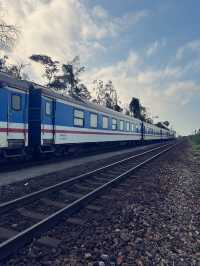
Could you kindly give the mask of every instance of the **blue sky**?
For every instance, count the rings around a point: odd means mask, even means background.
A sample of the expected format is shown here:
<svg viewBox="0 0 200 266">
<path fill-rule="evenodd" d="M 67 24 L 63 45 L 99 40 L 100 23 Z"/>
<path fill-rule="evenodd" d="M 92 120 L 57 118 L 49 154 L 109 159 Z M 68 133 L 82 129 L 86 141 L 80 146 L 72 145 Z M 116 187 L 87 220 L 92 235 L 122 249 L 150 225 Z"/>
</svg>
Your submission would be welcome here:
<svg viewBox="0 0 200 266">
<path fill-rule="evenodd" d="M 179 47 L 192 40 L 199 39 L 199 27 L 200 17 L 199 19 L 200 2 L 197 0 L 187 1 L 189 0 L 139 0 L 127 0 L 123 1 L 119 0 L 109 1 L 102 1 L 95 0 L 87 2 L 93 5 L 100 5 L 110 12 L 114 16 L 119 16 L 129 12 L 137 12 L 145 10 L 149 13 L 147 16 L 138 26 L 133 29 L 130 28 L 123 36 L 124 40 L 124 45 L 120 46 L 121 56 L 124 56 L 129 49 L 135 49 L 138 51 L 143 52 L 149 44 L 153 43 L 156 40 L 160 40 L 164 39 L 167 43 L 167 48 L 160 52 L 159 57 L 152 58 L 152 63 L 159 65 L 164 64 L 163 60 L 168 60 L 175 55 L 174 54 Z"/>
<path fill-rule="evenodd" d="M 33 53 L 40 53 L 47 54 L 65 63 L 76 55 L 80 56 L 82 64 L 86 66 L 86 71 L 82 77 L 88 87 L 92 90 L 92 83 L 93 79 L 112 80 L 119 94 L 121 100 L 126 106 L 132 97 L 139 97 L 144 105 L 148 107 L 149 113 L 153 116 L 159 116 L 159 120 L 169 120 L 178 133 L 189 134 L 195 129 L 200 128 L 199 118 L 200 114 L 200 36 L 199 31 L 200 19 L 199 14 L 200 2 L 196 0 L 79 0 L 10 0 L 6 1 L 2 0 L 7 11 L 6 15 L 8 20 L 19 25 L 22 31 L 19 43 L 10 54 L 11 60 L 26 62 L 28 57 Z M 29 67 L 28 71 L 32 79 L 41 82 L 41 70 L 37 64 Z"/>
<path fill-rule="evenodd" d="M 200 2 L 196 0 L 191 1 L 185 0 L 182 1 L 178 0 L 139 0 L 130 0 L 122 1 L 118 0 L 112 1 L 100 0 L 87 1 L 90 6 L 100 5 L 108 11 L 113 16 L 122 16 L 124 13 L 133 12 L 147 11 L 147 17 L 137 25 L 137 27 L 131 28 L 119 38 L 117 45 L 113 47 L 113 52 L 109 52 L 102 60 L 105 62 L 114 64 L 117 61 L 127 57 L 130 50 L 132 50 L 140 54 L 145 53 L 149 46 L 155 42 L 163 43 L 154 54 L 145 60 L 145 63 L 155 69 L 163 68 L 168 65 L 183 67 L 188 64 L 192 64 L 200 56 L 200 49 L 198 46 L 196 51 L 191 50 L 185 51 L 185 55 L 177 63 L 176 56 L 179 49 L 192 42 L 200 40 L 199 26 L 200 22 L 199 12 L 200 8 Z M 176 129 L 183 133 L 189 133 L 194 129 L 200 127 L 199 117 L 200 113 L 200 88 L 199 84 L 200 80 L 200 69 L 198 65 L 197 68 L 186 71 L 182 77 L 177 80 L 188 80 L 196 82 L 198 87 L 199 93 L 192 95 L 190 101 L 186 104 L 178 106 L 172 104 L 166 112 L 167 113 L 163 113 L 163 117 L 168 118 L 172 121 Z M 162 90 L 162 84 L 160 84 L 160 90 Z M 150 110 L 153 106 L 149 106 Z"/>
</svg>

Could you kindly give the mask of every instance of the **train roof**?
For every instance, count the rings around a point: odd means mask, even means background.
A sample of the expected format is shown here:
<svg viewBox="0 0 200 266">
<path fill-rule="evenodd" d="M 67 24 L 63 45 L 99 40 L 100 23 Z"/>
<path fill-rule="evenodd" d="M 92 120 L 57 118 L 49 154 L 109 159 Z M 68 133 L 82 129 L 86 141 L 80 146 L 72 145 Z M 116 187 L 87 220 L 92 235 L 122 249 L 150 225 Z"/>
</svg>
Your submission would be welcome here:
<svg viewBox="0 0 200 266">
<path fill-rule="evenodd" d="M 31 82 L 24 80 L 17 79 L 8 74 L 4 72 L 0 72 L 0 83 L 3 84 L 4 84 L 13 88 L 15 88 L 25 91 L 29 89 L 30 85 Z"/>
<path fill-rule="evenodd" d="M 96 111 L 108 114 L 109 115 L 122 118 L 123 119 L 129 120 L 133 120 L 138 122 L 142 122 L 139 119 L 126 115 L 120 112 L 115 111 L 99 104 L 97 104 L 90 102 L 90 101 L 79 98 L 75 98 L 68 96 L 63 95 L 55 92 L 46 88 L 40 88 L 39 86 L 39 89 L 42 89 L 42 93 L 46 96 L 53 97 L 66 101 L 73 104 L 76 104 L 83 107 L 93 109 Z"/>
</svg>

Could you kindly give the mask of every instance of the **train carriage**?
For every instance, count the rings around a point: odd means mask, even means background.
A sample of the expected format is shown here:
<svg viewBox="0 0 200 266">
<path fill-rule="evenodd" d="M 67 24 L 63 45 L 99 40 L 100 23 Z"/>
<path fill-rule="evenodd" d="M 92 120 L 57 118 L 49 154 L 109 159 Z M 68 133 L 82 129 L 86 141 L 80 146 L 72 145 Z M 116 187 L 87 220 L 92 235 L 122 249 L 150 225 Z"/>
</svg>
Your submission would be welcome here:
<svg viewBox="0 0 200 266">
<path fill-rule="evenodd" d="M 143 122 L 144 126 L 144 132 L 145 130 L 144 136 L 144 140 L 147 141 L 153 141 L 160 140 L 162 137 L 162 130 L 154 125 L 147 123 Z"/>
<path fill-rule="evenodd" d="M 171 130 L 167 129 L 168 128 L 164 125 L 163 124 L 163 128 L 158 127 L 158 126 L 143 122 L 144 126 L 144 137 L 143 137 L 145 141 L 150 141 L 167 140 L 174 139 L 175 137 L 175 132 Z"/>
<path fill-rule="evenodd" d="M 76 144 L 97 143 L 123 141 L 141 141 L 141 121 L 139 120 L 108 109 L 99 105 L 93 104 L 87 101 L 73 99 L 69 97 L 63 96 L 41 87 L 35 87 L 30 92 L 30 110 L 38 110 L 36 119 L 41 125 L 41 133 L 37 140 L 34 135 L 33 138 L 32 144 L 36 145 L 40 145 L 43 151 L 50 151 L 49 148 L 56 144 L 56 147 L 65 145 Z M 34 125 L 30 123 L 30 130 L 35 132 Z M 32 107 L 32 103 L 36 105 Z"/>
</svg>

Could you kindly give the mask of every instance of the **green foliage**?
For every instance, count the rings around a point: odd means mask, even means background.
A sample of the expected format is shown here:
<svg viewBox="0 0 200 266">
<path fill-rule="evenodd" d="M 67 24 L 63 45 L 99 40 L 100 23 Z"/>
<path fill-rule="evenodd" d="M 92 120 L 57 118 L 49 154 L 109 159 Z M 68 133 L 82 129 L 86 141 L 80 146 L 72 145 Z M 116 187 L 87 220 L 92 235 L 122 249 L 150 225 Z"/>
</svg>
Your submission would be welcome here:
<svg viewBox="0 0 200 266">
<path fill-rule="evenodd" d="M 169 129 L 164 122 L 157 122 L 156 125 L 157 126 L 160 128 L 167 130 L 169 130 Z"/>
<path fill-rule="evenodd" d="M 90 101 L 91 97 L 90 93 L 87 88 L 81 81 L 80 77 L 81 73 L 85 71 L 85 67 L 81 66 L 80 61 L 80 59 L 77 55 L 73 60 L 67 63 L 62 65 L 62 72 L 59 76 L 55 76 L 54 79 L 54 84 L 53 84 L 56 89 L 61 89 L 67 91 L 67 92 L 71 97 L 85 99 Z"/>
<path fill-rule="evenodd" d="M 189 137 L 189 138 L 192 144 L 193 150 L 196 152 L 200 153 L 200 134 L 196 134 Z"/>
<path fill-rule="evenodd" d="M 28 79 L 28 75 L 23 72 L 25 67 L 28 65 L 23 63 L 12 64 L 12 65 L 8 63 L 9 56 L 5 55 L 4 56 L 0 58 L 0 71 L 5 72 L 10 75 L 18 79 L 20 79 L 24 78 Z"/>
<path fill-rule="evenodd" d="M 198 134 L 190 136 L 191 141 L 195 144 L 198 145 L 200 145 L 200 134 Z"/>
<path fill-rule="evenodd" d="M 11 49 L 13 47 L 17 40 L 19 35 L 19 31 L 16 26 L 12 25 L 8 25 L 1 17 L 0 20 L 0 49 L 9 49 L 7 48 Z"/>
<path fill-rule="evenodd" d="M 133 97 L 129 105 L 129 108 L 130 112 L 134 117 L 139 118 L 141 117 L 141 107 L 140 102 L 138 98 L 135 98 Z"/>
<path fill-rule="evenodd" d="M 133 97 L 129 105 L 130 114 L 134 116 L 134 117 L 151 124 L 153 124 L 153 120 L 148 116 L 147 112 L 147 108 L 141 105 L 140 100 L 137 98 L 135 98 Z"/>
<path fill-rule="evenodd" d="M 112 82 L 112 81 L 109 80 L 109 81 L 105 83 L 101 80 L 94 80 L 93 83 L 94 87 L 93 88 L 94 94 L 95 92 L 95 97 L 93 100 L 93 102 L 98 104 L 106 106 L 106 107 L 116 111 L 120 112 L 123 110 L 120 106 L 119 104 L 119 100 L 117 92 Z"/>
<path fill-rule="evenodd" d="M 90 93 L 85 85 L 81 82 L 80 78 L 80 74 L 86 69 L 80 65 L 80 60 L 78 56 L 75 57 L 72 61 L 65 64 L 59 65 L 61 64 L 57 61 L 52 60 L 52 58 L 46 55 L 40 55 L 36 54 L 38 55 L 32 55 L 30 58 L 31 60 L 41 64 L 44 68 L 44 72 L 43 77 L 45 77 L 47 81 L 46 86 L 55 90 L 65 92 L 72 97 L 78 98 L 85 99 L 89 100 L 91 97 Z"/>
<path fill-rule="evenodd" d="M 33 61 L 42 64 L 43 68 L 44 66 L 44 71 L 43 78 L 44 76 L 47 80 L 47 84 L 45 84 L 49 87 L 51 87 L 52 82 L 53 84 L 55 74 L 59 71 L 58 66 L 59 62 L 57 61 L 52 60 L 50 56 L 44 55 L 35 54 L 30 57 L 30 59 Z"/>
<path fill-rule="evenodd" d="M 168 128 L 170 124 L 169 121 L 164 121 L 163 124 L 167 126 Z"/>
</svg>

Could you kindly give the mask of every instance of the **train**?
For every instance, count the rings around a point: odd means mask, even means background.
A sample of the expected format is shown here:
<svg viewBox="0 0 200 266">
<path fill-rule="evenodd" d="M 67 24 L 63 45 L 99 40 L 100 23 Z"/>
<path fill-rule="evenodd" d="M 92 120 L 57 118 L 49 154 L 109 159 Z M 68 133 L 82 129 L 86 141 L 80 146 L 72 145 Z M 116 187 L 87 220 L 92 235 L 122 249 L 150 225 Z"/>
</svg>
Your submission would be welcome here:
<svg viewBox="0 0 200 266">
<path fill-rule="evenodd" d="M 76 151 L 80 148 L 97 145 L 106 146 L 110 144 L 138 144 L 150 142 L 171 140 L 175 138 L 175 131 L 170 130 L 147 123 L 135 118 L 94 103 L 82 99 L 66 96 L 45 87 L 29 81 L 17 79 L 6 73 L 0 71 L 0 158 L 10 158 L 18 156 L 36 155 L 49 153 L 54 154 L 65 154 L 69 152 Z"/>
</svg>

